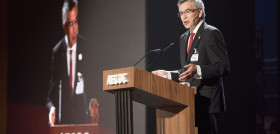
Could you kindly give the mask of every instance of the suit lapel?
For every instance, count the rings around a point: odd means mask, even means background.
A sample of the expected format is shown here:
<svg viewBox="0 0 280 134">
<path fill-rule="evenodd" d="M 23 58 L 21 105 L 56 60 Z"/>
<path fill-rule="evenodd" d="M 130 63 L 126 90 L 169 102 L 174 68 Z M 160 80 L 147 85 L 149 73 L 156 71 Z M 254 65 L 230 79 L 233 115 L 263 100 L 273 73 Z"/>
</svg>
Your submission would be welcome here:
<svg viewBox="0 0 280 134">
<path fill-rule="evenodd" d="M 61 87 L 68 89 L 69 85 L 69 78 L 67 64 L 67 46 L 65 40 L 65 39 L 64 37 L 59 47 L 58 54 L 59 52 L 59 60 L 56 62 L 58 62 L 57 64 L 58 68 L 60 68 L 59 72 L 58 72 L 61 76 L 60 75 L 60 80 L 64 81 L 63 82 L 63 86 Z M 69 93 L 70 93 L 69 90 L 65 90 Z"/>
<path fill-rule="evenodd" d="M 201 40 L 203 31 L 206 24 L 204 23 L 206 22 L 203 22 L 197 32 L 194 39 L 189 52 L 186 63 L 187 65 L 190 61 L 191 57 L 194 52 L 194 48 L 197 48 L 198 45 L 200 40 Z"/>
<path fill-rule="evenodd" d="M 60 57 L 62 62 L 60 63 L 63 65 L 59 65 L 62 67 L 67 69 L 63 69 L 64 74 L 66 77 L 65 78 L 69 79 L 68 73 L 67 66 L 67 48 L 66 43 L 64 38 L 63 41 L 60 48 L 62 48 L 58 51 L 60 51 L 60 56 L 62 57 Z M 69 80 L 68 81 L 68 86 L 69 84 Z"/>
<path fill-rule="evenodd" d="M 80 49 L 80 44 L 77 44 L 80 42 L 77 42 L 76 57 L 76 69 L 75 67 L 76 71 L 75 69 L 75 76 L 74 87 L 75 89 L 74 88 L 75 93 L 76 91 L 75 92 L 77 84 L 78 80 L 78 75 L 77 75 L 79 71 L 79 64 L 80 66 L 79 62 L 80 62 L 79 58 L 79 54 L 81 54 Z"/>
<path fill-rule="evenodd" d="M 180 55 L 181 59 L 181 63 L 185 63 L 186 59 L 186 55 L 187 51 L 186 53 L 187 46 L 189 35 L 189 29 L 182 38 L 183 38 L 180 43 L 181 43 L 181 45 L 180 52 L 181 50 L 180 54 L 182 55 Z"/>
<path fill-rule="evenodd" d="M 82 62 L 84 57 L 82 47 L 82 42 L 81 44 L 79 37 L 77 42 L 76 57 L 76 65 L 75 76 L 74 87 L 75 87 L 74 91 L 77 92 L 75 91 L 76 89 L 77 83 L 79 79 L 78 80 L 79 76 L 78 78 L 78 72 L 83 73 L 81 67 L 82 65 L 83 67 Z M 78 57 L 81 56 L 80 58 Z"/>
</svg>

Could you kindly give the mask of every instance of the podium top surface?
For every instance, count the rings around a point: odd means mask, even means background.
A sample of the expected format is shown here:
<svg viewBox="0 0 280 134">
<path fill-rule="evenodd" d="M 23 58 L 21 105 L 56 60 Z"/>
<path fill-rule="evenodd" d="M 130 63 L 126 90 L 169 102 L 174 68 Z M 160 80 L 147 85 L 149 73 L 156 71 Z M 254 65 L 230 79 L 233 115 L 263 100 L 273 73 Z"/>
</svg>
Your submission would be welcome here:
<svg viewBox="0 0 280 134">
<path fill-rule="evenodd" d="M 190 87 L 168 79 L 160 77 L 149 72 L 133 67 L 123 68 L 103 71 L 103 90 L 113 93 L 117 90 L 126 89 L 132 89 L 132 99 L 136 101 L 155 108 L 176 107 L 185 107 L 194 104 L 193 99 L 196 90 L 194 87 Z M 114 81 L 113 83 L 117 81 L 122 84 L 112 84 L 107 81 Z M 126 83 L 121 83 L 121 81 L 125 79 L 122 77 L 125 77 Z"/>
</svg>

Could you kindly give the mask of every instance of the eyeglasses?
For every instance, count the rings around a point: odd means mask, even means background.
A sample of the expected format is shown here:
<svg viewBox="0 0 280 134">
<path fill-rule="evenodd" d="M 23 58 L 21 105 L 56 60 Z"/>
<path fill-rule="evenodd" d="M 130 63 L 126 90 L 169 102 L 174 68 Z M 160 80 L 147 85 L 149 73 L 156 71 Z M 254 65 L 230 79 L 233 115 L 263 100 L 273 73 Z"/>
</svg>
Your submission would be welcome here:
<svg viewBox="0 0 280 134">
<path fill-rule="evenodd" d="M 67 27 L 71 27 L 77 24 L 78 24 L 78 20 L 76 19 L 75 21 L 67 22 L 66 25 Z"/>
<path fill-rule="evenodd" d="M 185 11 L 181 12 L 178 13 L 178 17 L 180 17 L 184 14 L 189 14 L 198 10 L 201 10 L 199 8 L 197 9 L 186 9 Z"/>
</svg>

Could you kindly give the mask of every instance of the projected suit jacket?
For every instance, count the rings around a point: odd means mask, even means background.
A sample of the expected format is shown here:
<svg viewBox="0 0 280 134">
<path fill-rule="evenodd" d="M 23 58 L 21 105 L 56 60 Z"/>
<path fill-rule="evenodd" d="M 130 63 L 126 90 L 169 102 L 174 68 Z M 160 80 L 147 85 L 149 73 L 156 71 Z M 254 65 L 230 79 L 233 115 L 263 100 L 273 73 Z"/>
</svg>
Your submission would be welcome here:
<svg viewBox="0 0 280 134">
<path fill-rule="evenodd" d="M 88 105 L 86 102 L 86 98 L 85 93 L 87 88 L 85 81 L 87 73 L 86 72 L 86 61 L 87 56 L 86 51 L 86 43 L 79 37 L 77 42 L 76 59 L 76 65 L 74 85 L 74 95 L 70 98 L 71 90 L 69 83 L 69 79 L 67 67 L 67 50 L 66 52 L 67 47 L 65 41 L 65 37 L 57 43 L 57 45 L 53 48 L 52 59 L 52 75 L 50 83 L 50 87 L 48 96 L 47 101 L 47 107 L 50 109 L 53 105 L 56 109 L 56 119 L 55 124 L 74 124 L 87 123 L 88 115 Z M 61 90 L 61 95 L 59 94 Z M 58 114 L 61 113 L 61 116 Z M 61 105 L 61 110 L 60 108 Z"/>
<path fill-rule="evenodd" d="M 197 86 L 198 92 L 196 96 L 196 112 L 217 113 L 226 110 L 225 104 L 224 91 L 223 81 L 222 76 L 229 74 L 230 70 L 229 62 L 226 45 L 224 39 L 222 35 L 218 29 L 203 22 L 199 28 L 196 34 L 192 44 L 187 58 L 186 54 L 187 44 L 189 38 L 190 32 L 189 30 L 182 35 L 181 36 L 179 41 L 180 49 L 180 60 L 182 69 L 178 72 L 183 72 L 187 69 L 184 68 L 185 65 L 190 64 L 200 65 L 202 74 L 202 79 L 198 79 L 192 78 L 188 80 L 191 86 Z M 178 81 L 179 73 L 171 73 L 172 79 Z"/>
</svg>

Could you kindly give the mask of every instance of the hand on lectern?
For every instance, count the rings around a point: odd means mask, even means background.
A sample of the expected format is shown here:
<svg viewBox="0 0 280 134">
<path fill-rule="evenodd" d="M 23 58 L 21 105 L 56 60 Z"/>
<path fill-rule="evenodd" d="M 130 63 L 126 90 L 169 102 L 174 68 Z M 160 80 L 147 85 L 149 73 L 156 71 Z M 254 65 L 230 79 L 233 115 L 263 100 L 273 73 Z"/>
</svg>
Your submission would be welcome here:
<svg viewBox="0 0 280 134">
<path fill-rule="evenodd" d="M 164 78 L 168 78 L 168 72 L 167 72 L 164 70 L 154 70 L 156 71 L 152 71 L 152 73 L 159 76 Z"/>
<path fill-rule="evenodd" d="M 54 126 L 55 122 L 55 107 L 51 107 L 49 114 L 49 122 L 50 126 Z"/>
<path fill-rule="evenodd" d="M 185 65 L 184 68 L 186 68 L 186 71 L 180 74 L 179 77 L 179 81 L 183 81 L 182 82 L 186 81 L 191 78 L 197 74 L 197 66 L 193 64 L 187 64 L 189 65 Z"/>
</svg>

